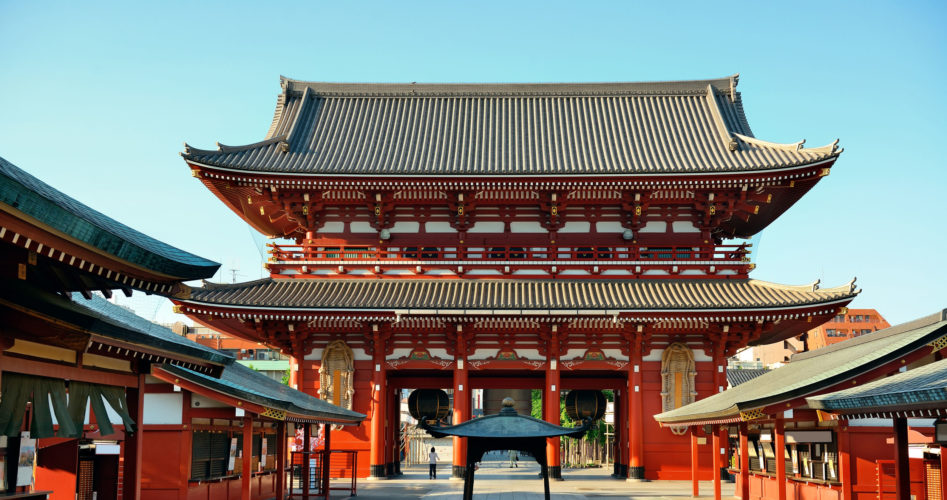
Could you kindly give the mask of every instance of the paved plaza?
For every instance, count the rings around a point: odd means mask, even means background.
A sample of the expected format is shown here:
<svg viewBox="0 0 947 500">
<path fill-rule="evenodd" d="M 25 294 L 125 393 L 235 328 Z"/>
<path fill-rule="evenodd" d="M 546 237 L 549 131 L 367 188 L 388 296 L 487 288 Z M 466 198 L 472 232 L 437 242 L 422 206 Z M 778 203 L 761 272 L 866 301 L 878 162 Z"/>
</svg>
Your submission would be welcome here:
<svg viewBox="0 0 947 500">
<path fill-rule="evenodd" d="M 691 485 L 689 481 L 661 481 L 634 483 L 614 479 L 609 476 L 610 469 L 565 469 L 563 473 L 565 481 L 550 481 L 551 498 L 559 500 L 608 499 L 645 499 L 649 500 L 691 498 Z M 438 469 L 438 480 L 428 480 L 427 465 L 406 467 L 401 478 L 378 481 L 359 480 L 357 498 L 413 499 L 438 500 L 461 500 L 463 481 L 450 480 L 450 465 L 441 465 Z M 477 472 L 473 497 L 478 500 L 538 500 L 543 498 L 543 484 L 539 476 L 539 467 L 535 462 L 520 460 L 518 468 L 509 468 L 507 461 L 495 460 L 485 460 Z M 712 482 L 701 482 L 701 498 L 713 498 Z M 723 498 L 731 498 L 734 493 L 733 483 L 723 483 Z"/>
</svg>

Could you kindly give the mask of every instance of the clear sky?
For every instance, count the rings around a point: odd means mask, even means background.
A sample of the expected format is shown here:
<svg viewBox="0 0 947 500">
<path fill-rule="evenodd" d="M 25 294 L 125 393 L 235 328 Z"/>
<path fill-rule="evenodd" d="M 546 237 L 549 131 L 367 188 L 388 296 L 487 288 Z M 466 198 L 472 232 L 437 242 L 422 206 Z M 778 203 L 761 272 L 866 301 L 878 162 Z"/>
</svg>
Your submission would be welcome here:
<svg viewBox="0 0 947 500">
<path fill-rule="evenodd" d="M 262 139 L 272 118 L 280 75 L 309 80 L 368 82 L 535 82 L 628 81 L 713 78 L 739 73 L 745 108 L 755 135 L 765 140 L 823 145 L 839 138 L 845 150 L 830 175 L 762 234 L 754 278 L 795 285 L 821 279 L 823 286 L 841 285 L 856 276 L 863 291 L 852 306 L 876 308 L 894 324 L 947 307 L 945 250 L 947 167 L 942 150 L 947 132 L 947 2 L 518 2 L 268 2 L 263 6 L 246 2 L 37 2 L 0 0 L 0 155 L 75 198 L 143 232 L 223 264 L 218 280 L 248 280 L 262 277 L 262 239 L 191 176 L 179 154 L 184 141 L 199 147 L 248 144 Z M 137 301 L 133 303 L 145 317 L 174 321 L 168 301 Z"/>
</svg>

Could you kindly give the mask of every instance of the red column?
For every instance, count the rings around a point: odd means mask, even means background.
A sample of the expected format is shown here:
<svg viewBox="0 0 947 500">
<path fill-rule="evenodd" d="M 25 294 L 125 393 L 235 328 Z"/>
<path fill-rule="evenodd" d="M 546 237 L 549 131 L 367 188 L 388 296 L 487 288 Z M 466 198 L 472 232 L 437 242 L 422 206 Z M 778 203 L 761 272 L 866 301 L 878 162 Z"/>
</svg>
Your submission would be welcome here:
<svg viewBox="0 0 947 500">
<path fill-rule="evenodd" d="M 739 498 L 742 500 L 749 500 L 749 466 L 748 443 L 748 431 L 746 422 L 739 425 L 740 464 L 740 493 Z"/>
<path fill-rule="evenodd" d="M 899 417 L 893 419 L 894 429 L 895 458 L 896 500 L 910 500 L 910 476 L 909 467 L 907 418 Z"/>
<path fill-rule="evenodd" d="M 847 426 L 847 422 L 843 422 L 838 433 L 839 471 L 839 477 L 841 484 L 841 496 L 842 500 L 853 500 L 852 476 L 853 468 L 853 462 L 850 451 L 850 436 Z"/>
<path fill-rule="evenodd" d="M 370 445 L 371 449 L 370 458 L 370 474 L 369 479 L 383 479 L 387 477 L 385 471 L 385 421 L 387 414 L 385 406 L 387 395 L 384 365 L 385 349 L 377 325 L 373 325 L 373 355 L 372 400 L 373 404 L 371 419 Z"/>
<path fill-rule="evenodd" d="M 141 472 L 143 437 L 143 405 L 145 389 L 145 375 L 139 375 L 137 388 L 126 388 L 126 400 L 130 416 L 135 422 L 135 433 L 126 433 L 124 445 L 123 486 L 123 500 L 138 500 L 141 495 Z"/>
<path fill-rule="evenodd" d="M 713 482 L 714 496 L 715 500 L 721 500 L 721 479 L 719 471 L 720 470 L 721 456 L 720 450 L 722 446 L 721 439 L 721 433 L 716 431 L 718 429 L 712 429 L 712 459 L 711 470 Z"/>
<path fill-rule="evenodd" d="M 330 496 L 330 477 L 331 455 L 331 424 L 323 424 L 324 430 L 324 439 L 323 474 L 321 479 L 322 483 L 322 488 L 325 500 L 329 500 Z M 352 473 L 355 474 L 358 472 L 353 470 Z"/>
<path fill-rule="evenodd" d="M 631 349 L 631 357 L 629 365 L 628 384 L 628 412 L 627 419 L 628 425 L 629 445 L 628 480 L 637 481 L 645 479 L 643 448 L 642 390 L 641 386 L 642 382 L 641 372 L 642 368 L 642 342 L 639 334 L 633 337 Z"/>
<path fill-rule="evenodd" d="M 554 425 L 560 425 L 560 394 L 561 390 L 558 353 L 558 335 L 553 324 L 553 329 L 550 336 L 550 347 L 547 354 L 547 362 L 545 376 L 545 394 L 543 398 L 545 405 L 545 420 Z M 546 451 L 546 457 L 549 478 L 562 480 L 560 456 L 560 438 L 554 438 L 547 438 Z"/>
<path fill-rule="evenodd" d="M 774 433 L 776 464 L 776 475 L 778 491 L 778 495 L 777 500 L 786 500 L 786 488 L 787 482 L 786 477 L 785 454 L 785 443 L 784 420 L 782 417 L 777 417 L 775 424 Z"/>
<path fill-rule="evenodd" d="M 628 422 L 629 396 L 627 387 L 622 391 L 621 398 L 621 407 L 617 408 L 616 423 L 616 429 L 619 429 L 619 450 L 617 455 L 620 460 L 620 469 L 619 473 L 621 477 L 627 477 L 629 460 L 629 451 L 630 447 L 629 443 L 628 434 L 629 427 L 627 425 L 623 426 L 619 423 Z M 628 377 L 632 377 L 630 371 Z"/>
<path fill-rule="evenodd" d="M 312 463 L 310 460 L 312 456 L 311 435 L 312 424 L 306 422 L 304 425 L 302 458 L 303 462 L 302 467 L 302 498 L 305 500 L 309 500 L 310 482 L 310 478 L 312 473 L 311 468 Z"/>
<path fill-rule="evenodd" d="M 466 352 L 463 328 L 458 324 L 457 329 L 457 347 L 455 353 L 455 365 L 453 373 L 453 391 L 454 395 L 453 410 L 453 424 L 457 425 L 468 420 L 470 416 L 470 403 L 471 399 L 468 378 L 468 367 L 466 361 Z M 466 468 L 467 443 L 465 438 L 453 437 L 453 444 L 452 471 L 451 478 L 463 479 Z"/>
<path fill-rule="evenodd" d="M 287 444 L 287 426 L 285 421 L 278 421 L 276 427 L 276 467 L 277 471 L 276 480 L 276 500 L 283 500 L 286 495 L 286 476 L 285 472 L 286 468 Z"/>
<path fill-rule="evenodd" d="M 714 385 L 712 393 L 714 394 L 725 391 L 728 384 L 726 377 L 726 366 L 727 360 L 726 353 L 726 349 L 729 327 L 724 324 L 722 334 L 717 345 L 713 349 L 713 377 Z M 728 433 L 726 429 L 722 427 L 719 432 L 723 433 L 720 437 L 720 446 L 713 452 L 726 455 L 729 444 Z M 713 473 L 716 475 L 723 477 L 723 471 L 720 469 L 725 466 L 723 459 L 720 466 Z"/>
<path fill-rule="evenodd" d="M 945 480 L 945 472 L 947 472 L 947 447 L 941 445 L 940 450 L 940 469 L 941 473 L 940 478 L 941 485 L 940 483 L 941 498 L 943 499 L 947 498 L 947 480 Z M 845 500 L 850 500 L 848 499 L 842 499 Z"/>
<path fill-rule="evenodd" d="M 698 428 L 697 426 L 696 426 L 689 426 L 690 441 L 691 461 L 691 470 L 692 496 L 696 498 L 699 496 L 699 480 L 698 476 L 699 464 Z"/>
<path fill-rule="evenodd" d="M 241 481 L 240 496 L 241 500 L 251 500 L 252 452 L 252 448 L 253 434 L 252 436 L 253 424 L 250 414 L 246 414 L 243 419 L 243 439 Z"/>
</svg>

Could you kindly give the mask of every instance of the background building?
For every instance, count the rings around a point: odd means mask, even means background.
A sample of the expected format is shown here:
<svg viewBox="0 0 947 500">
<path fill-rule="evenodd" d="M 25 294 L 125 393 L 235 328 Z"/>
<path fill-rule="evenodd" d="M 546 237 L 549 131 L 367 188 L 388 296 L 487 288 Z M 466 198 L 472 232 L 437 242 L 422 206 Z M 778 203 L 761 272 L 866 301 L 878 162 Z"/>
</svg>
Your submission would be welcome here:
<svg viewBox="0 0 947 500">
<path fill-rule="evenodd" d="M 817 349 L 840 342 L 844 340 L 889 327 L 890 325 L 876 309 L 849 309 L 842 313 L 838 314 L 829 321 L 810 330 L 801 335 L 766 345 L 749 347 L 737 354 L 731 362 L 732 366 L 761 367 L 768 367 L 777 366 L 789 362 L 792 356 L 797 353 Z"/>
</svg>

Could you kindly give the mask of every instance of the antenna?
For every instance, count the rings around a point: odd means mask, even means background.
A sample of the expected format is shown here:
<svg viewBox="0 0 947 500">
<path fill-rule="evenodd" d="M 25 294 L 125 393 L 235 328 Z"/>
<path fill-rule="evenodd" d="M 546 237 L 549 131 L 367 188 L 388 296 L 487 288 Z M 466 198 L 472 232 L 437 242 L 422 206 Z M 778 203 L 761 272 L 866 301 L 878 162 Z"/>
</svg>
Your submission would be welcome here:
<svg viewBox="0 0 947 500">
<path fill-rule="evenodd" d="M 237 276 L 242 276 L 242 273 L 238 273 L 239 268 L 234 267 L 227 270 L 230 271 L 232 279 L 232 284 L 235 284 Z"/>
</svg>

